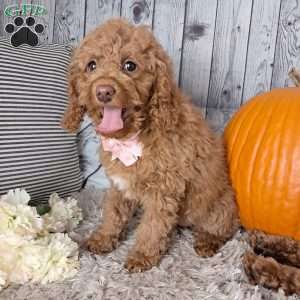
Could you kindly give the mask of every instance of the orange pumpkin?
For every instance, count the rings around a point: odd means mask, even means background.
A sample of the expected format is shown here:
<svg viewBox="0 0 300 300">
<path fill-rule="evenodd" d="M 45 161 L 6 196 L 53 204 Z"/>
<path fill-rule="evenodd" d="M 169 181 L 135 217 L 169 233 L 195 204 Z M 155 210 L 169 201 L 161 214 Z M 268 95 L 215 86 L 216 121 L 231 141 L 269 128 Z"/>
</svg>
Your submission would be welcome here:
<svg viewBox="0 0 300 300">
<path fill-rule="evenodd" d="M 242 106 L 230 121 L 224 132 L 228 153 L 228 157 L 231 180 L 236 192 L 240 213 L 241 222 L 247 229 L 257 229 L 271 234 L 287 236 L 300 240 L 300 88 L 282 88 L 258 95 Z"/>
</svg>

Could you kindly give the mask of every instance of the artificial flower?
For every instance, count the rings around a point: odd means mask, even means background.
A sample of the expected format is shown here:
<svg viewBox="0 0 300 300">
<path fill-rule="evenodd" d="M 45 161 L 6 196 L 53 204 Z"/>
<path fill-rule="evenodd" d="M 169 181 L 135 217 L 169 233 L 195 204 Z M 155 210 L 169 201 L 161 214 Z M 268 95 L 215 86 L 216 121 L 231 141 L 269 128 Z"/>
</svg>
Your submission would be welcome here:
<svg viewBox="0 0 300 300">
<path fill-rule="evenodd" d="M 0 292 L 5 286 L 6 288 L 7 282 L 6 284 L 7 280 L 7 274 L 3 272 L 0 270 Z"/>
<path fill-rule="evenodd" d="M 42 216 L 38 214 L 36 208 L 28 205 L 30 197 L 24 190 L 14 190 L 5 195 L 0 198 L 0 291 L 10 283 L 14 283 L 23 284 L 27 282 L 38 282 L 45 283 L 62 280 L 74 276 L 79 268 L 78 251 L 78 246 L 75 242 L 71 240 L 67 234 L 59 233 L 72 230 L 77 226 L 82 218 L 81 210 L 77 205 L 77 200 L 70 198 L 63 200 L 56 194 L 51 195 L 49 203 L 51 208 L 50 212 Z"/>
<path fill-rule="evenodd" d="M 30 200 L 30 196 L 24 189 L 20 189 L 18 188 L 14 190 L 9 190 L 8 193 L 2 196 L 0 201 L 4 201 L 13 205 L 27 205 Z"/>
<path fill-rule="evenodd" d="M 49 213 L 43 215 L 44 223 L 45 221 L 45 226 L 49 232 L 66 232 L 73 230 L 79 223 L 82 219 L 82 214 L 81 210 L 77 205 L 77 200 L 70 197 L 64 200 L 59 197 L 58 194 L 55 193 L 50 196 L 49 202 L 51 209 Z"/>
<path fill-rule="evenodd" d="M 43 221 L 37 213 L 35 207 L 31 207 L 23 203 L 21 197 L 19 197 L 21 203 L 19 204 L 14 200 L 13 202 L 11 197 L 2 197 L 0 201 L 0 234 L 12 232 L 30 238 L 34 238 L 42 229 L 43 225 Z"/>
</svg>

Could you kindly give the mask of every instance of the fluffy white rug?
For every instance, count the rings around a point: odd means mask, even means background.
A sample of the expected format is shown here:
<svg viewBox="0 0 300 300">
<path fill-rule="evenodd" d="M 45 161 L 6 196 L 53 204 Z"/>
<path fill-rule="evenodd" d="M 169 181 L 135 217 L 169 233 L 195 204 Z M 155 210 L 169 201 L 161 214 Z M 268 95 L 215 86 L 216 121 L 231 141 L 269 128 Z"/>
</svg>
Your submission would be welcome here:
<svg viewBox="0 0 300 300">
<path fill-rule="evenodd" d="M 195 253 L 192 246 L 192 238 L 190 232 L 186 230 L 177 232 L 169 252 L 163 259 L 159 267 L 155 267 L 151 270 L 141 274 L 129 274 L 123 267 L 128 249 L 134 242 L 134 230 L 130 230 L 128 238 L 117 250 L 106 256 L 96 256 L 84 251 L 80 256 L 81 267 L 79 272 L 73 279 L 60 283 L 45 285 L 28 284 L 21 286 L 11 286 L 0 293 L 0 300 L 45 300 L 49 299 L 62 300 L 103 300 L 138 300 L 171 299 L 186 300 L 191 299 L 196 300 L 200 299 L 229 300 L 296 299 L 300 298 L 293 296 L 286 298 L 282 291 L 275 293 L 258 286 L 251 286 L 248 282 L 241 265 L 241 257 L 247 248 L 246 235 L 240 232 L 222 248 L 218 254 L 208 259 L 201 259 Z M 85 220 L 72 236 L 75 240 L 80 241 L 87 237 L 101 219 L 101 201 L 104 195 L 100 190 L 89 189 L 75 195 L 84 211 Z"/>
</svg>

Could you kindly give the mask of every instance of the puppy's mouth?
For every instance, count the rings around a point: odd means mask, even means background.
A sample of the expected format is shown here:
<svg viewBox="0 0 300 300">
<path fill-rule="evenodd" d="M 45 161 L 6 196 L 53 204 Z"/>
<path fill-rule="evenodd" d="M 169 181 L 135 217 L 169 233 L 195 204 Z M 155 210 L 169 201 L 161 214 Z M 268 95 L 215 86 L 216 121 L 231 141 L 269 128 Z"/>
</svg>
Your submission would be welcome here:
<svg viewBox="0 0 300 300">
<path fill-rule="evenodd" d="M 126 115 L 127 109 L 125 108 L 115 106 L 105 105 L 104 107 L 103 105 L 102 119 L 100 123 L 96 128 L 96 131 L 101 134 L 111 134 L 121 130 L 124 128 L 124 119 Z"/>
</svg>

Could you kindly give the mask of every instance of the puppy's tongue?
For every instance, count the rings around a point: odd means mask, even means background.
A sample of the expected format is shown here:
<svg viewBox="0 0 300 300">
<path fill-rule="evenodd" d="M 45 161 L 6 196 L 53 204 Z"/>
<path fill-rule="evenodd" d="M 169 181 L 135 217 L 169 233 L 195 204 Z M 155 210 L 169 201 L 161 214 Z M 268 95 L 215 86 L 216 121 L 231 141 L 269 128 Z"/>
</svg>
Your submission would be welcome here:
<svg viewBox="0 0 300 300">
<path fill-rule="evenodd" d="M 121 114 L 122 114 L 122 109 L 117 107 L 104 107 L 102 122 L 97 126 L 96 130 L 100 133 L 112 133 L 119 130 L 123 128 L 124 125 L 123 122 Z"/>
</svg>

